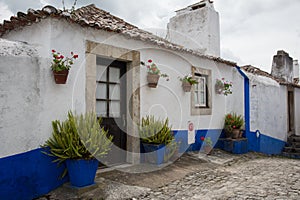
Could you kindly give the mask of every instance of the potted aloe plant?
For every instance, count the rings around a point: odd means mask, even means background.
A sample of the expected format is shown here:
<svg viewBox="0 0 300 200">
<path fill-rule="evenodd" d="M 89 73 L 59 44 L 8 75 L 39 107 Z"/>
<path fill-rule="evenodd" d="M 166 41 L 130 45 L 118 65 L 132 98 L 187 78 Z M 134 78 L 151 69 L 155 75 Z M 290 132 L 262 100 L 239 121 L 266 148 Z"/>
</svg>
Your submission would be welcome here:
<svg viewBox="0 0 300 200">
<path fill-rule="evenodd" d="M 52 50 L 52 55 L 53 59 L 51 64 L 51 68 L 54 76 L 55 82 L 57 84 L 64 84 L 66 83 L 70 68 L 74 63 L 74 59 L 78 59 L 78 55 L 71 52 L 71 57 L 66 57 L 61 54 L 55 50 Z"/>
<path fill-rule="evenodd" d="M 142 123 L 139 129 L 139 133 L 142 144 L 145 151 L 145 160 L 150 163 L 159 165 L 171 158 L 176 151 L 177 146 L 174 135 L 172 134 L 168 119 L 164 120 L 158 120 L 153 117 L 155 116 L 147 116 L 142 119 Z"/>
<path fill-rule="evenodd" d="M 151 88 L 156 88 L 160 77 L 166 78 L 167 82 L 169 80 L 169 76 L 166 74 L 162 74 L 161 72 L 155 63 L 150 59 L 149 59 L 147 63 L 141 62 L 141 66 L 142 65 L 147 67 L 147 76 L 148 86 Z"/>
<path fill-rule="evenodd" d="M 67 167 L 62 177 L 63 177 L 68 173 L 70 180 L 72 186 L 79 187 L 85 187 L 94 184 L 94 180 L 98 165 L 98 159 L 108 154 L 112 144 L 112 136 L 108 136 L 107 131 L 100 127 L 100 122 L 94 113 L 88 113 L 79 115 L 75 115 L 70 111 L 66 120 L 62 122 L 57 120 L 53 121 L 52 124 L 53 129 L 52 136 L 48 139 L 43 147 L 49 149 L 44 151 L 47 155 L 58 158 L 53 162 L 57 162 L 58 164 L 65 163 Z"/>
<path fill-rule="evenodd" d="M 182 83 L 182 87 L 184 91 L 185 92 L 189 92 L 191 91 L 192 85 L 199 83 L 191 76 L 193 75 L 187 75 L 182 78 L 180 78 L 180 80 Z"/>
</svg>

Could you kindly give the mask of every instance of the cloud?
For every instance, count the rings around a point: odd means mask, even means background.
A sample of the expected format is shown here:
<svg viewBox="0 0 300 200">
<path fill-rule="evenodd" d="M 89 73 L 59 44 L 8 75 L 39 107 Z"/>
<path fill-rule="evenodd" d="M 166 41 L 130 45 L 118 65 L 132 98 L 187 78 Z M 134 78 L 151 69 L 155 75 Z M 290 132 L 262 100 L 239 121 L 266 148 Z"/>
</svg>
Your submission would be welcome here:
<svg viewBox="0 0 300 200">
<path fill-rule="evenodd" d="M 300 27 L 299 29 L 300 14 L 299 10 L 300 4 L 299 0 L 240 0 L 214 0 L 216 10 L 220 13 L 222 56 L 236 62 L 241 65 L 250 64 L 260 67 L 269 72 L 271 65 L 273 55 L 281 48 L 289 52 L 291 56 L 295 58 L 300 57 L 300 40 Z M 122 1 L 118 0 L 78 0 L 76 8 L 93 3 L 98 7 L 103 9 L 141 28 L 149 30 L 162 36 L 170 18 L 175 15 L 175 11 L 200 1 L 196 0 L 131 0 Z M 24 1 L 16 0 L 0 0 L 0 19 L 7 18 L 19 11 L 26 12 L 28 8 L 39 9 L 48 4 L 62 9 L 62 4 L 61 0 L 28 0 Z M 65 4 L 66 8 L 71 8 L 73 4 L 74 0 L 65 0 Z"/>
<path fill-rule="evenodd" d="M 271 71 L 272 57 L 280 49 L 286 50 L 295 59 L 300 55 L 300 51 L 297 47 L 300 42 L 300 30 L 298 25 L 300 18 L 300 14 L 298 10 L 300 6 L 300 1 L 296 0 L 291 0 L 287 1 L 283 0 L 253 0 L 249 1 L 221 0 L 215 0 L 215 8 L 220 12 L 221 30 L 221 44 L 224 49 L 230 49 L 231 52 L 241 58 L 240 65 L 249 64 L 257 66 L 267 71 Z"/>
<path fill-rule="evenodd" d="M 7 20 L 14 14 L 11 12 L 6 4 L 2 2 L 0 2 L 0 21 L 3 21 L 4 19 Z"/>
</svg>

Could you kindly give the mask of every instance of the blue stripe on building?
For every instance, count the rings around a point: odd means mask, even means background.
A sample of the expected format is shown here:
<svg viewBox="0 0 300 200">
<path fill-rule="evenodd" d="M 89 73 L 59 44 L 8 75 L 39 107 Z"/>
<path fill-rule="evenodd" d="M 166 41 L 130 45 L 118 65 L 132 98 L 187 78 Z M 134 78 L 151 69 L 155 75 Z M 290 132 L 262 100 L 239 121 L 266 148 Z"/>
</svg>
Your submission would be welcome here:
<svg viewBox="0 0 300 200">
<path fill-rule="evenodd" d="M 48 156 L 42 153 L 42 149 L 37 149 L 28 152 L 0 159 L 0 199 L 11 200 L 18 200 L 16 199 L 29 200 L 35 198 L 47 193 L 56 188 L 60 186 L 67 181 L 67 178 L 61 179 L 60 176 L 64 170 L 64 166 L 58 167 L 56 163 L 53 163 L 53 157 Z"/>
</svg>

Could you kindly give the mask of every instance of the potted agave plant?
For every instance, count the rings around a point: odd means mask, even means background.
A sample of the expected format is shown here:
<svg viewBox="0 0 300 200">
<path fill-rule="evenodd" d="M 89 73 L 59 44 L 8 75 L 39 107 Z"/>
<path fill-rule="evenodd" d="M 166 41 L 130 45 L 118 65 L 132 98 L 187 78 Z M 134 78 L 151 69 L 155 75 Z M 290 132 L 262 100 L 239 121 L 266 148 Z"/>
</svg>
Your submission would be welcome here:
<svg viewBox="0 0 300 200">
<path fill-rule="evenodd" d="M 160 77 L 166 78 L 167 82 L 169 80 L 169 76 L 166 74 L 162 74 L 161 72 L 155 63 L 150 59 L 149 59 L 147 63 L 141 62 L 141 66 L 142 65 L 147 67 L 147 76 L 148 86 L 151 88 L 156 88 Z"/>
<path fill-rule="evenodd" d="M 46 154 L 57 158 L 54 162 L 60 164 L 65 163 L 67 167 L 62 177 L 63 177 L 68 173 L 71 185 L 75 187 L 85 187 L 94 184 L 94 180 L 98 165 L 98 159 L 108 154 L 112 144 L 112 136 L 108 136 L 107 131 L 100 127 L 101 120 L 97 120 L 95 113 L 88 113 L 84 115 L 75 115 L 70 111 L 66 120 L 62 122 L 57 120 L 53 121 L 52 124 L 53 129 L 52 136 L 48 139 L 43 147 L 46 148 L 44 152 Z"/>
<path fill-rule="evenodd" d="M 78 55 L 71 52 L 71 57 L 66 57 L 61 54 L 55 50 L 52 50 L 52 56 L 53 58 L 51 66 L 52 71 L 54 76 L 55 82 L 57 84 L 64 84 L 66 83 L 70 68 L 74 63 L 74 59 L 78 59 Z"/>
<path fill-rule="evenodd" d="M 190 92 L 192 87 L 192 85 L 199 83 L 194 79 L 193 78 L 191 75 L 187 75 L 182 78 L 180 78 L 180 80 L 182 83 L 182 87 L 185 93 L 186 92 Z"/>
<path fill-rule="evenodd" d="M 175 138 L 171 131 L 171 127 L 169 125 L 168 119 L 164 120 L 158 120 L 153 117 L 155 116 L 147 116 L 142 118 L 142 124 L 140 125 L 139 132 L 141 142 L 143 147 L 145 151 L 145 160 L 150 163 L 159 165 L 167 161 L 173 156 L 177 149 L 177 145 L 175 141 Z"/>
</svg>

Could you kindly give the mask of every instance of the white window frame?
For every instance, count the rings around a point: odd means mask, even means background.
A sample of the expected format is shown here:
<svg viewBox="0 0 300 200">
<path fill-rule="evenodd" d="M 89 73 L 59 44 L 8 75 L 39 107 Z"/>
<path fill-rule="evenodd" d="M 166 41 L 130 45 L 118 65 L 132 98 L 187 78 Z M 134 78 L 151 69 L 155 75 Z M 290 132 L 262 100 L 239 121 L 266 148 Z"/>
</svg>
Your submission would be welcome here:
<svg viewBox="0 0 300 200">
<path fill-rule="evenodd" d="M 195 84 L 194 87 L 195 97 L 198 96 L 195 99 L 195 105 L 194 105 L 196 108 L 207 107 L 207 100 L 206 81 L 206 77 L 202 77 L 196 74 L 195 75 L 195 79 L 197 80 L 198 84 Z M 201 102 L 203 98 L 204 102 Z M 203 83 L 203 85 L 200 84 Z M 196 101 L 197 98 L 198 101 Z"/>
<path fill-rule="evenodd" d="M 196 97 L 194 96 L 198 94 L 198 101 L 200 101 L 201 96 L 199 92 L 197 91 L 200 91 L 199 84 L 194 85 L 191 95 L 191 114 L 194 115 L 211 115 L 212 113 L 212 74 L 211 70 L 201 68 L 197 67 L 192 67 L 192 75 L 194 79 L 198 80 L 198 83 L 200 83 L 199 79 L 200 80 L 204 80 L 204 88 L 202 85 L 202 89 L 204 89 L 204 101 L 201 105 L 199 102 L 196 102 Z"/>
</svg>

